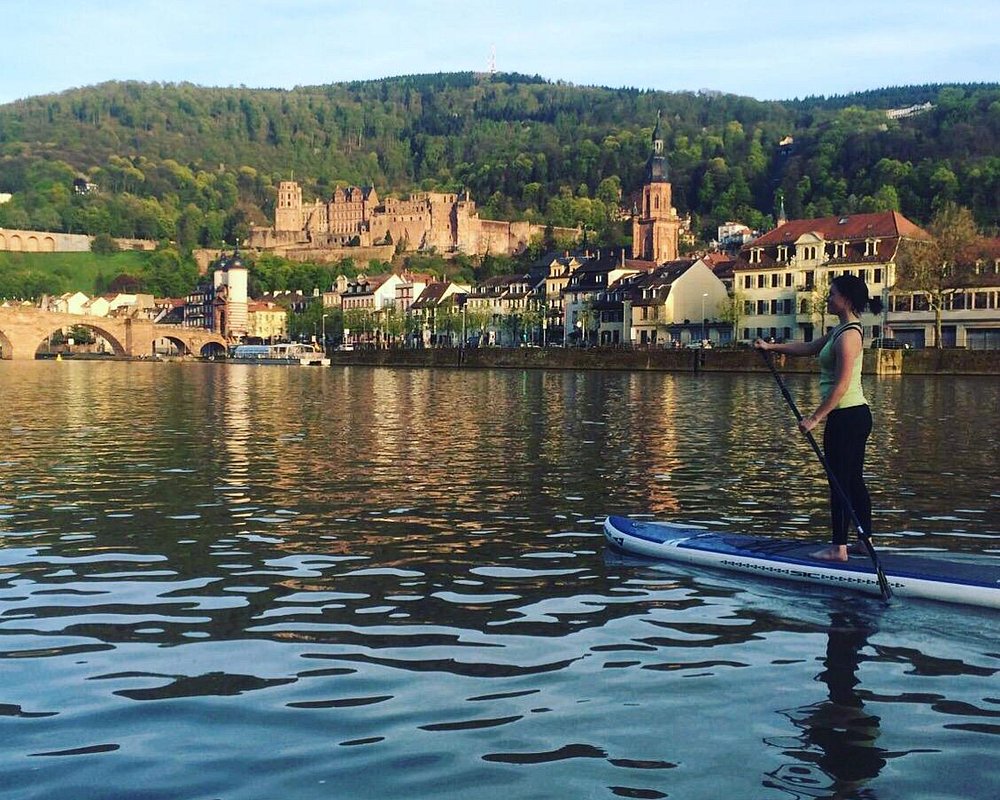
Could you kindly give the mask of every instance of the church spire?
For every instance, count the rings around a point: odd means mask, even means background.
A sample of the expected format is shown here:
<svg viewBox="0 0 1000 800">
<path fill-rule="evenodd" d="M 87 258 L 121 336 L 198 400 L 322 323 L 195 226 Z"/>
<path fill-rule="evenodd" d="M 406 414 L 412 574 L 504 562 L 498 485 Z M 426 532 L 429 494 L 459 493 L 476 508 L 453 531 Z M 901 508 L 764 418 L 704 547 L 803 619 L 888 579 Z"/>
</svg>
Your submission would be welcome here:
<svg viewBox="0 0 1000 800">
<path fill-rule="evenodd" d="M 664 140 L 662 130 L 662 120 L 661 111 L 657 111 L 657 121 L 652 136 L 652 151 L 647 162 L 646 175 L 646 183 L 669 181 L 669 170 L 667 161 L 664 151 Z"/>
</svg>

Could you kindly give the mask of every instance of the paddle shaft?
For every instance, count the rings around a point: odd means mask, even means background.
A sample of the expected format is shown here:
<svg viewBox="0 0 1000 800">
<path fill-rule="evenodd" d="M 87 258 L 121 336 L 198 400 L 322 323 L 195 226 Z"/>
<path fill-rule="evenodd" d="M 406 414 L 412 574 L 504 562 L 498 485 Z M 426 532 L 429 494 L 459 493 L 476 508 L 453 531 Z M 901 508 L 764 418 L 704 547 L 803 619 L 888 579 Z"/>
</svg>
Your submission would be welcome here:
<svg viewBox="0 0 1000 800">
<path fill-rule="evenodd" d="M 892 592 L 871 541 L 870 534 L 861 523 L 847 494 L 833 473 L 821 449 L 810 431 L 804 431 L 805 436 L 821 464 L 828 478 L 830 484 L 847 510 L 870 557 L 875 567 L 878 582 L 884 599 L 888 600 L 892 597 Z M 761 355 L 773 375 L 782 394 L 797 420 L 800 424 L 804 417 L 799 410 L 766 351 L 760 350 Z"/>
</svg>

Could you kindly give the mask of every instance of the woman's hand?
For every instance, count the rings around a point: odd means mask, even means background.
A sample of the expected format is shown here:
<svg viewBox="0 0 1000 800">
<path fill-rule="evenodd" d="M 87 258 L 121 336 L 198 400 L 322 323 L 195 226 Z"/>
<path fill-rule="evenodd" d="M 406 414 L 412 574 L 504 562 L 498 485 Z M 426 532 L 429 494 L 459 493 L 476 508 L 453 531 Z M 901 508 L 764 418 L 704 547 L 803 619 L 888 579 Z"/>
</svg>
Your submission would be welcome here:
<svg viewBox="0 0 1000 800">
<path fill-rule="evenodd" d="M 756 338 L 753 344 L 753 347 L 758 350 L 767 351 L 772 349 L 771 344 L 767 342 L 760 338 Z"/>
<path fill-rule="evenodd" d="M 810 432 L 819 425 L 819 421 L 814 414 L 803 418 L 799 423 L 799 429 L 804 435 Z"/>
</svg>

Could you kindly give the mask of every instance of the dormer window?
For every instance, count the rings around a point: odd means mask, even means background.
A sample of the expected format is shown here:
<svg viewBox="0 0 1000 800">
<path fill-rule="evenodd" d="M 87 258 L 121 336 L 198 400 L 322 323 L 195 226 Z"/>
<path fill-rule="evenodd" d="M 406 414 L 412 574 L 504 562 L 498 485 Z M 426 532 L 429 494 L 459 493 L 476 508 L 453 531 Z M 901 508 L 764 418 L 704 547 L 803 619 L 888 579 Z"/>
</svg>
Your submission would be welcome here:
<svg viewBox="0 0 1000 800">
<path fill-rule="evenodd" d="M 779 245 L 777 248 L 777 261 L 783 261 L 787 260 L 787 245 Z"/>
<path fill-rule="evenodd" d="M 760 263 L 761 257 L 761 248 L 753 248 L 750 252 L 750 263 L 753 264 Z"/>
</svg>

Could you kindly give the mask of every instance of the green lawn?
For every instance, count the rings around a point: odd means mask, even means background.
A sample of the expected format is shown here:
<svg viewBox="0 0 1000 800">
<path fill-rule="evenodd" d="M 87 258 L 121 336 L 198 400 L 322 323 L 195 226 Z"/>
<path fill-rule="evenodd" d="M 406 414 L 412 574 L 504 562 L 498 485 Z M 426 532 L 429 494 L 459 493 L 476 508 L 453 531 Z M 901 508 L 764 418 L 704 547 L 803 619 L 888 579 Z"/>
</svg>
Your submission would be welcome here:
<svg viewBox="0 0 1000 800">
<path fill-rule="evenodd" d="M 57 253 L 33 253 L 0 251 L 0 297 L 23 297 L 36 296 L 41 293 L 58 294 L 65 292 L 81 291 L 89 295 L 94 295 L 98 278 L 103 278 L 105 285 L 122 273 L 139 274 L 143 272 L 150 253 L 138 251 L 127 251 L 106 255 L 101 255 L 89 252 Z"/>
</svg>

